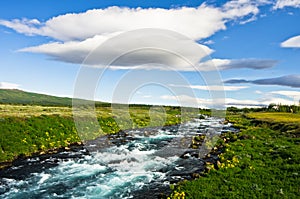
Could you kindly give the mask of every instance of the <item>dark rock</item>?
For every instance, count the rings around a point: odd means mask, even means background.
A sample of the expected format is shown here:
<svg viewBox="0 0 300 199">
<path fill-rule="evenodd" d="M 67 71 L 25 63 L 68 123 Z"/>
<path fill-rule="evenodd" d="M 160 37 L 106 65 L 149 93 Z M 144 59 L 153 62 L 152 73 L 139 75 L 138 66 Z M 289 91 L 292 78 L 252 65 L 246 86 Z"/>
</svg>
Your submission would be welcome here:
<svg viewBox="0 0 300 199">
<path fill-rule="evenodd" d="M 200 119 L 205 119 L 205 116 L 204 115 L 200 115 L 199 118 Z"/>
<path fill-rule="evenodd" d="M 82 158 L 83 156 L 88 154 L 88 151 L 84 150 L 84 147 L 80 145 L 76 144 L 72 144 L 69 148 L 71 149 L 67 150 L 75 153 L 66 153 L 66 150 L 64 148 L 56 149 L 57 153 L 50 153 L 54 151 L 51 151 L 48 153 L 43 154 L 37 153 L 29 157 L 22 155 L 15 159 L 11 164 L 11 166 L 4 168 L 0 169 L 0 178 L 9 178 L 19 180 L 23 180 L 28 177 L 33 173 L 39 173 L 46 169 L 57 166 L 59 162 L 64 160 L 78 158 Z"/>
</svg>

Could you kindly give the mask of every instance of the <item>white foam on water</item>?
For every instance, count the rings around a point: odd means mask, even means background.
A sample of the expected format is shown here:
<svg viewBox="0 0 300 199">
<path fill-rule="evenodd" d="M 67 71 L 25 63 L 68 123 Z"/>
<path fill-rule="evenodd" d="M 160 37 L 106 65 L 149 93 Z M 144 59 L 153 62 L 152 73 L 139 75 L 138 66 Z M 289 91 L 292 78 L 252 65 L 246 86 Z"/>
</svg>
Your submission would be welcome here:
<svg viewBox="0 0 300 199">
<path fill-rule="evenodd" d="M 147 138 L 162 140 L 160 139 L 165 139 L 172 138 L 176 137 L 176 135 L 169 133 L 171 132 L 165 131 L 158 131 L 158 133 L 156 134 L 144 136 L 145 135 L 136 135 L 133 137 L 138 138 L 147 139 Z"/>
<path fill-rule="evenodd" d="M 41 178 L 38 182 L 38 184 L 43 184 L 46 180 L 50 178 L 52 176 L 49 174 L 45 174 L 44 172 L 40 174 Z"/>
<path fill-rule="evenodd" d="M 192 135 L 198 130 L 199 125 L 205 127 L 204 129 L 212 128 L 218 130 L 217 128 L 222 127 L 221 121 L 214 118 L 207 118 L 205 119 L 192 121 L 182 125 L 179 132 L 168 130 L 160 130 L 150 133 L 145 136 L 142 131 L 136 130 L 131 132 L 135 139 L 119 146 L 114 146 L 86 155 L 82 158 L 77 160 L 60 161 L 58 166 L 45 170 L 38 174 L 33 175 L 24 181 L 21 180 L 3 179 L 12 188 L 4 196 L 11 196 L 11 198 L 20 198 L 30 196 L 35 197 L 39 194 L 48 194 L 47 198 L 95 198 L 99 199 L 120 198 L 132 198 L 131 193 L 156 180 L 165 183 L 166 174 L 161 171 L 172 165 L 178 170 L 184 169 L 181 167 L 175 167 L 174 162 L 179 158 L 176 153 L 163 156 L 157 156 L 158 152 L 164 152 L 164 150 L 179 150 L 171 144 L 180 143 L 175 140 L 183 137 L 187 134 Z M 156 146 L 156 143 L 163 143 L 160 148 Z M 167 144 L 172 145 L 173 148 L 168 148 Z M 63 191 L 56 191 L 62 187 Z"/>
<path fill-rule="evenodd" d="M 97 164 L 93 164 L 89 162 L 81 162 L 67 161 L 69 162 L 64 162 L 57 168 L 62 172 L 60 173 L 64 175 L 75 176 L 89 176 L 106 170 L 106 166 L 104 166 Z"/>
</svg>

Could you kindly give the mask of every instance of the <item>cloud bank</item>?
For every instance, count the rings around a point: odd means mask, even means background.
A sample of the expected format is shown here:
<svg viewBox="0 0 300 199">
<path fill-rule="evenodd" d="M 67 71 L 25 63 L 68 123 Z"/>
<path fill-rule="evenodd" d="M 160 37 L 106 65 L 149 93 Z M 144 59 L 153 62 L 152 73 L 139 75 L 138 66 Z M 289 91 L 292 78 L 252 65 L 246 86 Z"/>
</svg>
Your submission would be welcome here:
<svg viewBox="0 0 300 199">
<path fill-rule="evenodd" d="M 83 41 L 71 41 L 63 43 L 58 42 L 50 43 L 34 47 L 30 47 L 19 50 L 21 52 L 27 52 L 42 53 L 48 55 L 52 59 L 64 62 L 71 63 L 81 64 L 85 61 L 85 65 L 91 65 L 99 67 L 105 67 L 107 63 L 107 59 L 111 57 L 118 57 L 116 61 L 109 66 L 113 69 L 132 69 L 136 68 L 143 69 L 157 69 L 166 70 L 166 66 L 149 64 L 149 63 L 159 63 L 173 66 L 175 70 L 186 71 L 193 71 L 197 70 L 202 71 L 223 70 L 247 68 L 256 70 L 270 68 L 277 64 L 277 60 L 253 59 L 242 59 L 238 60 L 222 59 L 215 59 L 201 62 L 201 59 L 211 54 L 213 50 L 206 46 L 197 43 L 177 35 L 173 32 L 164 33 L 164 31 L 145 29 L 145 31 L 134 31 L 126 33 L 114 33 L 110 35 L 102 36 L 98 35 L 92 38 L 87 39 Z M 90 57 L 86 60 L 84 59 L 91 53 L 91 49 L 95 49 L 93 53 L 98 56 Z M 137 51 L 128 53 L 128 49 L 140 49 Z M 169 52 L 161 51 L 168 48 Z M 121 53 L 127 56 L 119 57 Z M 182 58 L 186 58 L 188 62 L 184 61 Z M 98 49 L 97 46 L 105 45 Z M 148 64 L 143 66 L 142 64 Z M 140 42 L 135 42 L 137 40 Z"/>
<path fill-rule="evenodd" d="M 164 95 L 159 97 L 161 100 L 165 100 L 169 102 L 172 102 L 173 105 L 180 105 L 179 102 L 184 102 L 192 107 L 203 108 L 211 108 L 217 105 L 215 104 L 219 102 L 225 102 L 225 107 L 233 106 L 241 108 L 246 107 L 262 107 L 267 106 L 272 103 L 278 104 L 293 105 L 294 105 L 294 101 L 276 97 L 272 97 L 272 96 L 260 98 L 255 100 L 251 100 L 228 98 L 217 100 L 219 99 L 213 99 L 215 100 L 202 98 L 193 97 L 185 95 L 180 95 L 176 96 L 170 95 Z"/>
<path fill-rule="evenodd" d="M 294 98 L 300 99 L 300 91 L 289 91 L 281 90 L 279 91 L 272 91 L 271 94 L 275 94 L 285 96 L 289 98 L 295 99 Z"/>
<path fill-rule="evenodd" d="M 189 88 L 201 90 L 212 91 L 235 91 L 243 89 L 248 88 L 247 86 L 233 86 L 217 85 L 206 85 L 208 86 L 204 85 L 176 85 L 172 84 L 169 86 L 176 87 L 185 88 Z"/>
<path fill-rule="evenodd" d="M 140 29 L 146 28 L 170 30 L 188 37 L 197 45 L 201 47 L 209 55 L 214 51 L 208 47 L 197 43 L 197 41 L 208 38 L 217 32 L 226 29 L 227 23 L 232 22 L 243 24 L 253 20 L 259 12 L 259 7 L 264 1 L 258 1 L 232 0 L 218 7 L 204 3 L 197 7 L 183 7 L 170 9 L 154 8 L 143 8 L 111 7 L 103 9 L 95 9 L 80 13 L 71 13 L 57 16 L 45 21 L 40 21 L 37 19 L 28 19 L 0 20 L 0 25 L 5 26 L 14 30 L 19 33 L 31 36 L 38 35 L 53 38 L 54 42 L 24 48 L 18 51 L 23 52 L 43 53 L 52 59 L 64 62 L 81 64 L 89 53 L 107 40 L 125 32 Z M 176 70 L 191 71 L 196 69 L 177 60 L 171 62 L 169 55 L 162 53 L 159 54 L 152 51 L 147 53 L 136 53 L 127 59 L 121 59 L 113 66 L 115 69 L 142 68 L 150 69 L 151 67 L 157 69 L 166 69 L 159 66 L 140 66 L 148 60 L 153 60 L 157 63 L 159 61 L 180 67 L 175 68 Z M 272 67 L 276 62 L 272 60 L 227 60 L 215 59 L 213 65 L 220 70 L 246 68 L 259 69 Z M 181 40 L 173 43 L 167 43 L 173 49 L 180 49 L 175 52 L 183 55 L 196 64 L 198 70 L 215 70 L 208 66 L 210 63 L 205 62 L 197 63 L 203 58 L 203 54 L 195 51 L 191 51 L 187 52 L 188 46 L 184 48 Z M 138 44 L 143 45 L 148 42 L 154 44 L 162 42 L 162 39 L 148 41 L 144 38 L 132 41 L 133 45 Z M 119 44 L 117 47 L 112 45 L 107 47 L 106 52 L 110 55 L 116 53 L 117 50 L 124 47 Z M 101 66 L 102 62 L 98 63 L 93 62 L 84 64 Z"/>
<path fill-rule="evenodd" d="M 140 68 L 148 69 L 150 68 L 165 69 L 164 65 L 174 66 L 177 70 L 194 70 L 193 65 L 197 64 L 200 60 L 213 52 L 213 50 L 204 45 L 199 44 L 175 32 L 158 29 L 141 29 L 122 33 L 115 33 L 110 35 L 102 36 L 98 35 L 92 38 L 80 42 L 72 41 L 64 43 L 64 44 L 56 42 L 35 47 L 30 47 L 25 49 L 21 49 L 22 52 L 37 52 L 45 54 L 56 60 L 73 63 L 81 64 L 98 67 L 105 67 L 108 65 L 114 69 L 127 69 Z"/>
<path fill-rule="evenodd" d="M 37 19 L 28 19 L 0 20 L 0 24 L 15 30 L 20 33 L 28 35 L 38 35 L 50 37 L 62 41 L 84 40 L 88 38 L 92 38 L 96 35 L 104 35 L 113 33 L 145 28 L 152 28 L 165 29 L 177 32 L 187 36 L 195 40 L 206 38 L 212 35 L 217 31 L 226 29 L 226 22 L 233 20 L 244 19 L 244 17 L 256 15 L 259 11 L 256 4 L 246 1 L 229 1 L 221 7 L 208 6 L 204 3 L 198 7 L 194 8 L 190 7 L 184 7 L 172 9 L 152 8 L 136 8 L 118 7 L 116 6 L 103 9 L 95 9 L 80 13 L 64 14 L 50 19 L 42 23 Z"/>
<path fill-rule="evenodd" d="M 300 75 L 287 75 L 285 76 L 284 76 L 273 78 L 260 79 L 254 80 L 236 79 L 231 79 L 224 82 L 224 83 L 233 84 L 249 83 L 261 85 L 271 85 L 286 86 L 296 88 L 300 88 Z"/>
</svg>

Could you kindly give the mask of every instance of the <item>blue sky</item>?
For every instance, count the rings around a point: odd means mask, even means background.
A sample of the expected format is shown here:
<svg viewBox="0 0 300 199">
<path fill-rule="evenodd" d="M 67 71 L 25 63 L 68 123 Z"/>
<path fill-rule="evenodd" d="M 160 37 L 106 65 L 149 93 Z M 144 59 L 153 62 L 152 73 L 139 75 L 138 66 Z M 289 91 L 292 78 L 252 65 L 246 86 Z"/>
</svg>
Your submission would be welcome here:
<svg viewBox="0 0 300 199">
<path fill-rule="evenodd" d="M 87 95 L 95 94 L 95 99 L 104 101 L 157 104 L 186 105 L 195 105 L 201 107 L 211 107 L 222 97 L 226 105 L 247 106 L 266 105 L 270 103 L 297 104 L 300 98 L 300 74 L 299 70 L 300 56 L 300 1 L 290 0 L 268 1 L 263 0 L 209 1 L 124 1 L 72 0 L 58 1 L 12 0 L 0 2 L 0 44 L 1 59 L 0 88 L 18 88 L 23 90 L 62 96 L 73 96 L 81 71 L 92 70 L 91 75 L 105 71 L 104 75 L 94 83 L 89 76 L 84 84 L 97 84 L 91 86 L 91 93 L 96 87 L 96 91 Z M 116 56 L 122 50 L 132 50 L 144 47 L 143 51 L 129 54 L 119 59 L 109 68 L 105 68 L 103 59 L 93 60 L 89 53 L 101 56 Z M 196 67 L 192 67 L 170 54 L 158 50 L 150 51 L 145 48 L 149 47 L 162 48 L 174 52 L 188 59 Z M 138 30 L 148 28 L 145 32 Z M 112 41 L 116 44 L 112 47 Z"/>
</svg>

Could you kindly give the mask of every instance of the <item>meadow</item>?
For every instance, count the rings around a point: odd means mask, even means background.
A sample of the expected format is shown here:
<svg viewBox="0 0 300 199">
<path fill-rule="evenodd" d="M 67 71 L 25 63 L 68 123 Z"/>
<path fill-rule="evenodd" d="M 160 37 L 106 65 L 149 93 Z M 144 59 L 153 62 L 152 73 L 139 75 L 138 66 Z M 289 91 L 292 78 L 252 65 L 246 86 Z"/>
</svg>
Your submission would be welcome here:
<svg viewBox="0 0 300 199">
<path fill-rule="evenodd" d="M 222 139 L 219 140 L 218 147 L 222 149 L 218 162 L 214 165 L 207 164 L 207 172 L 201 174 L 199 178 L 191 181 L 184 181 L 174 186 L 172 186 L 174 190 L 172 194 L 169 198 L 176 199 L 223 198 L 299 198 L 300 192 L 300 179 L 299 175 L 300 167 L 300 133 L 299 129 L 300 123 L 299 118 L 299 114 L 287 113 L 279 113 L 260 112 L 254 113 L 230 115 L 226 116 L 228 121 L 234 123 L 235 127 L 240 129 L 240 133 L 233 133 L 229 132 L 222 135 Z"/>
<path fill-rule="evenodd" d="M 218 160 L 216 164 L 207 164 L 205 172 L 198 174 L 194 180 L 181 182 L 170 186 L 174 191 L 168 198 L 178 199 L 192 198 L 196 199 L 203 198 L 297 198 L 300 194 L 300 180 L 299 176 L 300 166 L 300 112 L 292 113 L 276 111 L 272 107 L 260 109 L 243 109 L 229 108 L 227 114 L 227 121 L 233 123 L 235 127 L 241 131 L 237 133 L 228 132 L 221 135 L 216 148 L 222 152 L 218 154 Z M 60 99 L 55 97 L 48 97 L 17 91 L 3 92 L 0 101 L 0 163 L 0 167 L 9 165 L 11 161 L 19 157 L 29 156 L 35 153 L 46 153 L 62 147 L 68 148 L 72 143 L 81 143 L 75 124 L 69 98 Z M 190 117 L 180 118 L 181 107 L 160 107 L 156 110 L 146 105 L 129 105 L 129 113 L 132 121 L 129 125 L 116 123 L 115 119 L 122 119 L 122 109 L 119 113 L 113 111 L 110 104 L 97 102 L 95 111 L 98 122 L 101 127 L 101 131 L 97 131 L 93 137 L 109 134 L 116 133 L 125 128 L 139 128 L 160 125 L 162 120 L 164 125 L 172 125 L 189 120 Z M 210 110 L 200 110 L 200 113 L 210 115 Z M 288 111 L 292 107 L 283 107 Z M 160 108 L 164 108 L 164 112 L 160 112 Z M 20 96 L 24 98 L 20 100 Z"/>
<path fill-rule="evenodd" d="M 42 153 L 50 149 L 54 149 L 68 146 L 72 143 L 81 142 L 82 137 L 79 136 L 75 125 L 71 107 L 63 106 L 24 105 L 0 104 L 0 127 L 1 131 L 0 142 L 0 162 L 11 161 L 20 156 L 29 156 L 34 153 L 40 152 Z M 118 133 L 121 130 L 138 128 L 161 125 L 161 120 L 164 121 L 163 125 L 171 125 L 180 123 L 183 120 L 189 120 L 189 117 L 184 118 L 178 117 L 181 113 L 181 109 L 178 107 L 160 107 L 164 109 L 163 113 L 158 111 L 157 113 L 150 111 L 151 106 L 131 105 L 129 108 L 129 112 L 132 122 L 123 126 L 115 121 L 117 117 L 121 122 L 120 113 L 121 112 L 113 113 L 112 108 L 107 106 L 102 106 L 96 107 L 95 111 L 101 130 L 96 132 L 90 139 L 106 134 Z M 150 115 L 155 113 L 155 117 Z"/>
</svg>

